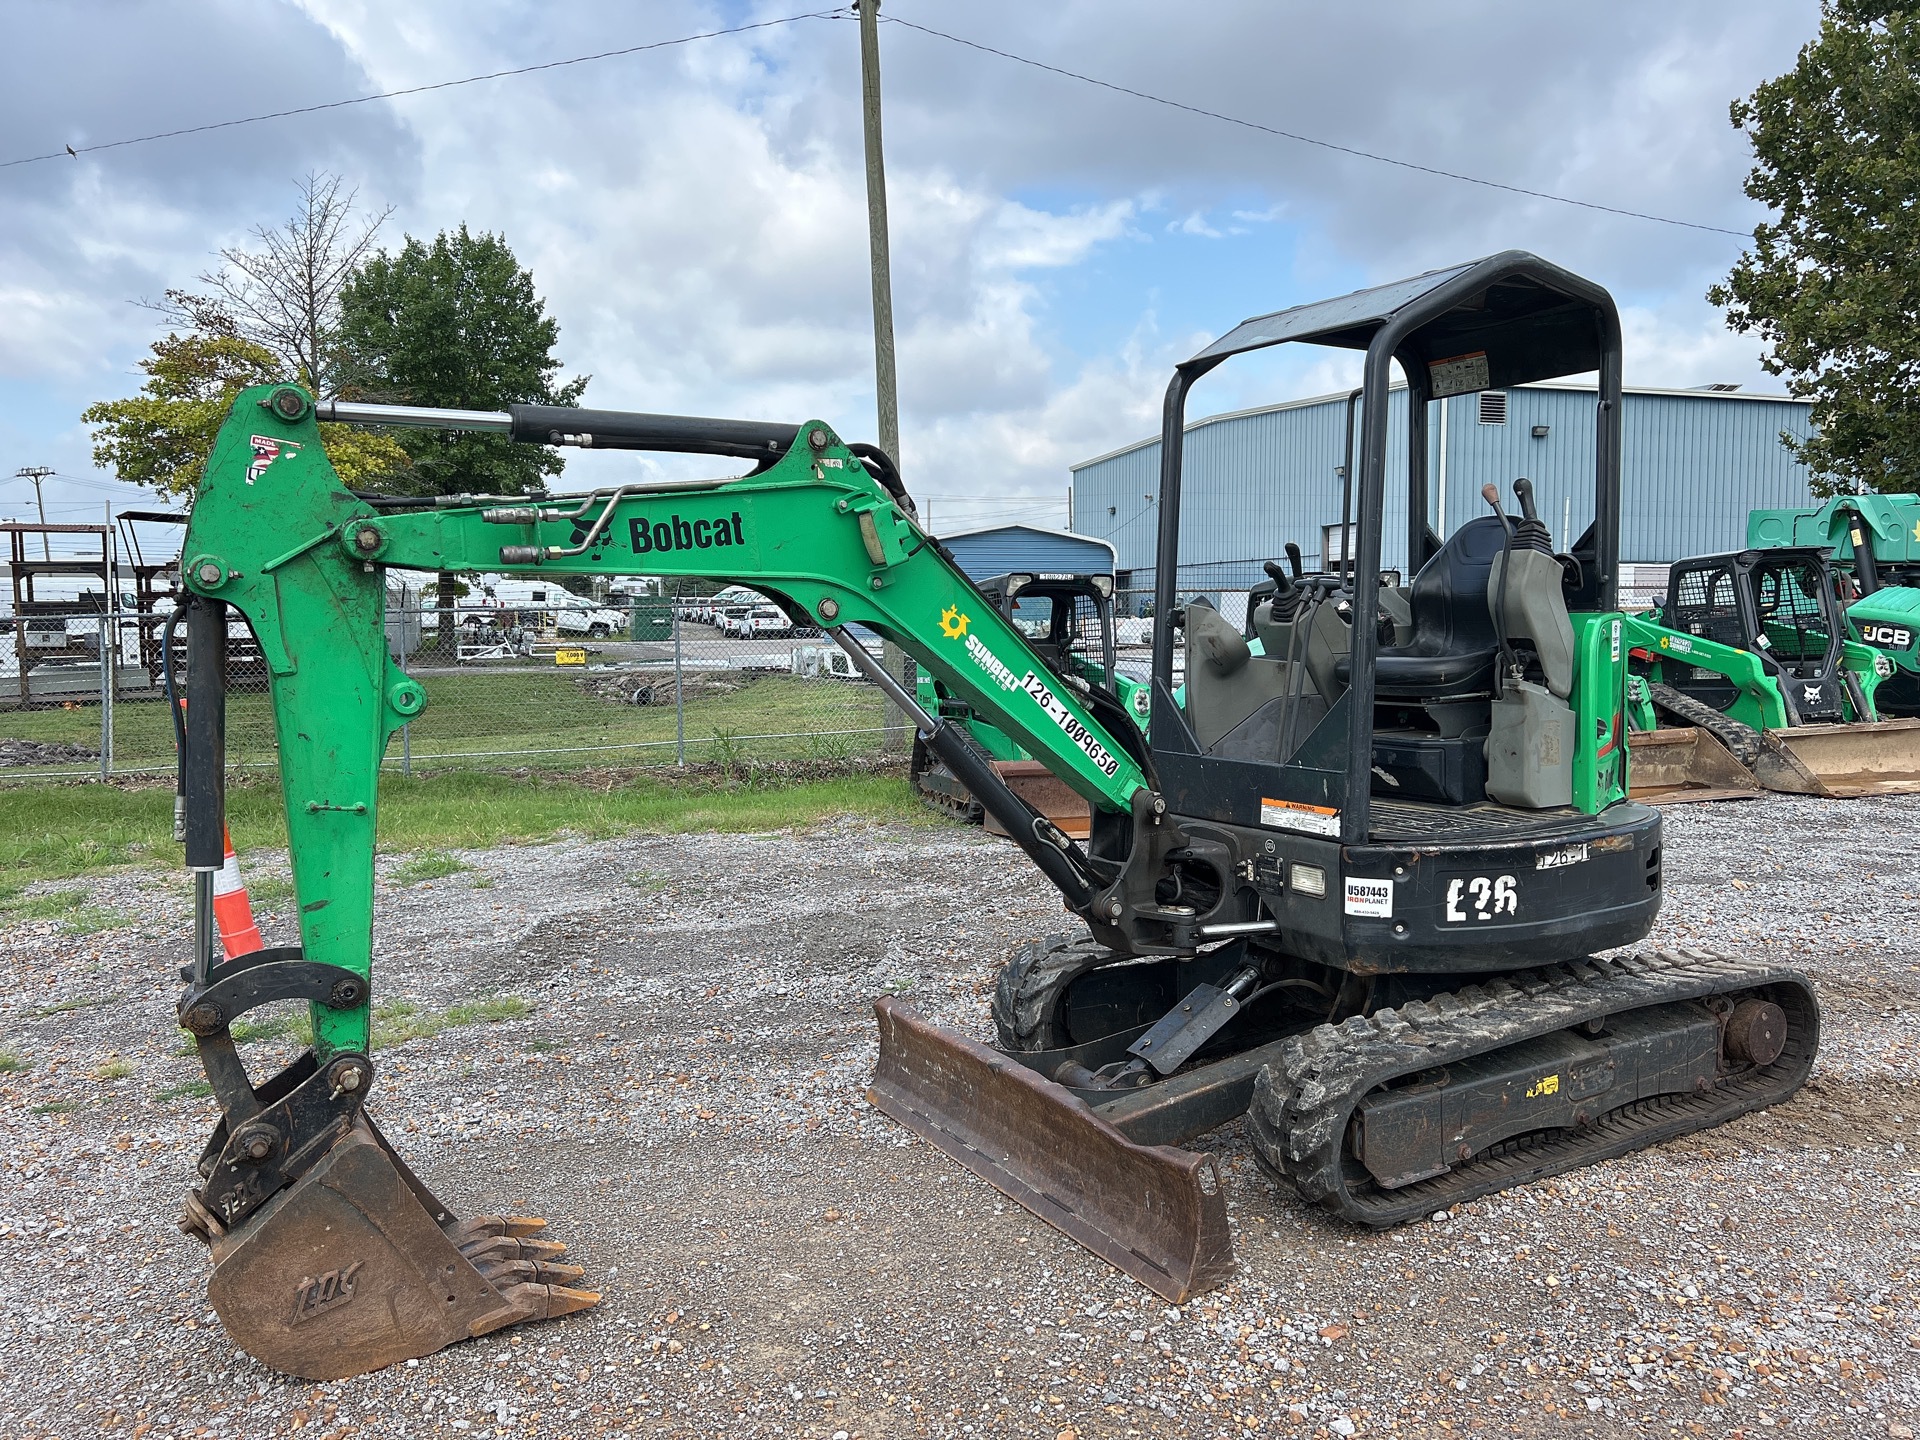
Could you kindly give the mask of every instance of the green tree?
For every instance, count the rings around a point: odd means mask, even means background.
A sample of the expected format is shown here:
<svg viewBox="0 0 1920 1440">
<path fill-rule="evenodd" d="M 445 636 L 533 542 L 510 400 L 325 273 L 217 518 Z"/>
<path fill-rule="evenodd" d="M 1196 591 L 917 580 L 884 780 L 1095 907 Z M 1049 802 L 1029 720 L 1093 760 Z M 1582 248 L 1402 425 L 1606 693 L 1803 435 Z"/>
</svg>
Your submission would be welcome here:
<svg viewBox="0 0 1920 1440">
<path fill-rule="evenodd" d="M 140 366 L 147 377 L 138 395 L 88 406 L 80 418 L 92 428 L 94 462 L 126 481 L 169 495 L 189 494 L 201 477 L 215 437 L 241 388 L 288 379 L 287 367 L 272 351 L 239 335 L 213 311 L 202 314 L 202 329 L 158 339 Z M 408 456 L 390 436 L 327 424 L 321 429 L 331 463 L 349 484 L 371 482 L 405 469 Z"/>
<path fill-rule="evenodd" d="M 455 233 L 441 232 L 429 247 L 410 235 L 398 254 L 377 253 L 342 290 L 338 360 L 343 386 L 364 400 L 496 412 L 515 402 L 572 405 L 586 389 L 587 376 L 556 385 L 558 327 L 504 240 L 491 234 L 471 235 L 464 224 Z M 556 450 L 514 442 L 501 435 L 405 429 L 396 437 L 413 461 L 402 494 L 543 493 L 547 477 L 560 473 L 564 462 Z M 454 602 L 459 581 L 445 571 L 437 577 L 438 648 L 450 657 L 455 651 Z"/>
<path fill-rule="evenodd" d="M 1812 471 L 1816 490 L 1920 490 L 1920 173 L 1920 11 L 1867 0 L 1823 0 L 1820 34 L 1802 49 L 1793 71 L 1764 83 L 1730 108 L 1733 123 L 1749 136 L 1755 159 L 1744 190 L 1778 216 L 1755 227 L 1753 246 L 1708 294 L 1736 332 L 1758 334 L 1770 347 L 1761 362 L 1772 373 L 1786 376 L 1789 392 L 1812 401 L 1816 434 L 1804 442 L 1782 437 Z"/>
<path fill-rule="evenodd" d="M 558 327 L 504 240 L 492 234 L 472 235 L 463 224 L 456 232 L 441 232 L 430 245 L 409 236 L 397 255 L 382 251 L 371 257 L 341 292 L 338 372 L 346 389 L 369 401 L 498 411 L 515 402 L 573 405 L 587 386 L 587 376 L 556 384 Z M 398 439 L 413 460 L 410 494 L 538 492 L 564 466 L 558 451 L 516 443 L 501 435 L 426 431 L 402 431 Z"/>
</svg>

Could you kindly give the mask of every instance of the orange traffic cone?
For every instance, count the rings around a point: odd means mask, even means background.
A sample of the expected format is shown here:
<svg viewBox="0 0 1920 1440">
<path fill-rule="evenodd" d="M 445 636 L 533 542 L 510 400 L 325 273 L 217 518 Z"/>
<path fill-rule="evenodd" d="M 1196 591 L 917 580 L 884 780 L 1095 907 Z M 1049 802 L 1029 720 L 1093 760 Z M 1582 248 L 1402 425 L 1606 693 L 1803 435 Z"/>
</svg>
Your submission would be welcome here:
<svg viewBox="0 0 1920 1440">
<path fill-rule="evenodd" d="M 230 833 L 225 833 L 224 860 L 221 869 L 215 873 L 213 887 L 213 904 L 215 919 L 226 957 L 232 959 L 264 949 L 264 940 L 251 914 L 250 901 L 241 876 Z"/>
</svg>

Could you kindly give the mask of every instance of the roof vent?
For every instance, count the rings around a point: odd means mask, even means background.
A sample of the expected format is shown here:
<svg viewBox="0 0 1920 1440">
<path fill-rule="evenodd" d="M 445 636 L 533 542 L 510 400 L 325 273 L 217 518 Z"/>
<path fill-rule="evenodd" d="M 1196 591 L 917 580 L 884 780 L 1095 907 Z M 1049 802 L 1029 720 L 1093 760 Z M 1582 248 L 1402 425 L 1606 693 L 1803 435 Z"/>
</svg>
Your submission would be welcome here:
<svg viewBox="0 0 1920 1440">
<path fill-rule="evenodd" d="M 1507 424 L 1508 396 L 1505 390 L 1489 390 L 1478 393 L 1478 423 L 1482 425 L 1503 425 Z"/>
<path fill-rule="evenodd" d="M 1741 387 L 1739 382 L 1716 382 L 1693 387 L 1697 391 L 1720 393 L 1730 393 L 1737 392 Z"/>
</svg>

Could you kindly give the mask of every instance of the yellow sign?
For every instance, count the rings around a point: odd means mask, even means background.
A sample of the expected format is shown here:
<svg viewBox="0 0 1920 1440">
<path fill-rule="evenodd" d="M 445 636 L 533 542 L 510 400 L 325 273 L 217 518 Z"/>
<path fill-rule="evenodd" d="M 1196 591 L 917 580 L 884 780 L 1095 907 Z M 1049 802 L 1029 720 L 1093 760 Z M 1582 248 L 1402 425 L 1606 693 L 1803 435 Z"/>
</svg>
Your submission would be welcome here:
<svg viewBox="0 0 1920 1440">
<path fill-rule="evenodd" d="M 969 617 L 958 611 L 957 606 L 949 605 L 939 618 L 943 634 L 948 638 L 961 638 L 966 634 Z"/>
<path fill-rule="evenodd" d="M 1557 1073 L 1538 1080 L 1526 1093 L 1526 1098 L 1538 1098 L 1555 1094 L 1560 1090 L 1560 1077 Z"/>
<path fill-rule="evenodd" d="M 555 650 L 554 659 L 556 665 L 585 665 L 587 661 L 587 650 L 579 648 L 561 648 Z"/>
</svg>

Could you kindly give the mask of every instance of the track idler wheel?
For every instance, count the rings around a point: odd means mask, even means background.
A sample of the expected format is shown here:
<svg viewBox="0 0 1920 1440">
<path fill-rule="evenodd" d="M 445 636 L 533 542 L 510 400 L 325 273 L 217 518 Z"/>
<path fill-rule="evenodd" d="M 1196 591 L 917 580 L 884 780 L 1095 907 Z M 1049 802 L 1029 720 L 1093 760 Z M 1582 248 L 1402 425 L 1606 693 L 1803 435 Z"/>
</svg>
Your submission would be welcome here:
<svg viewBox="0 0 1920 1440">
<path fill-rule="evenodd" d="M 214 1264 L 208 1298 L 235 1342 L 266 1365 L 311 1380 L 332 1380 L 365 1373 L 518 1323 L 562 1316 L 597 1304 L 598 1294 L 575 1287 L 585 1272 L 555 1259 L 566 1247 L 536 1237 L 546 1224 L 537 1218 L 488 1216 L 458 1221 L 432 1196 L 362 1112 L 328 1150 L 291 1185 L 228 1230 L 204 1206 L 190 1201 L 187 1228 L 210 1239 Z"/>
</svg>

